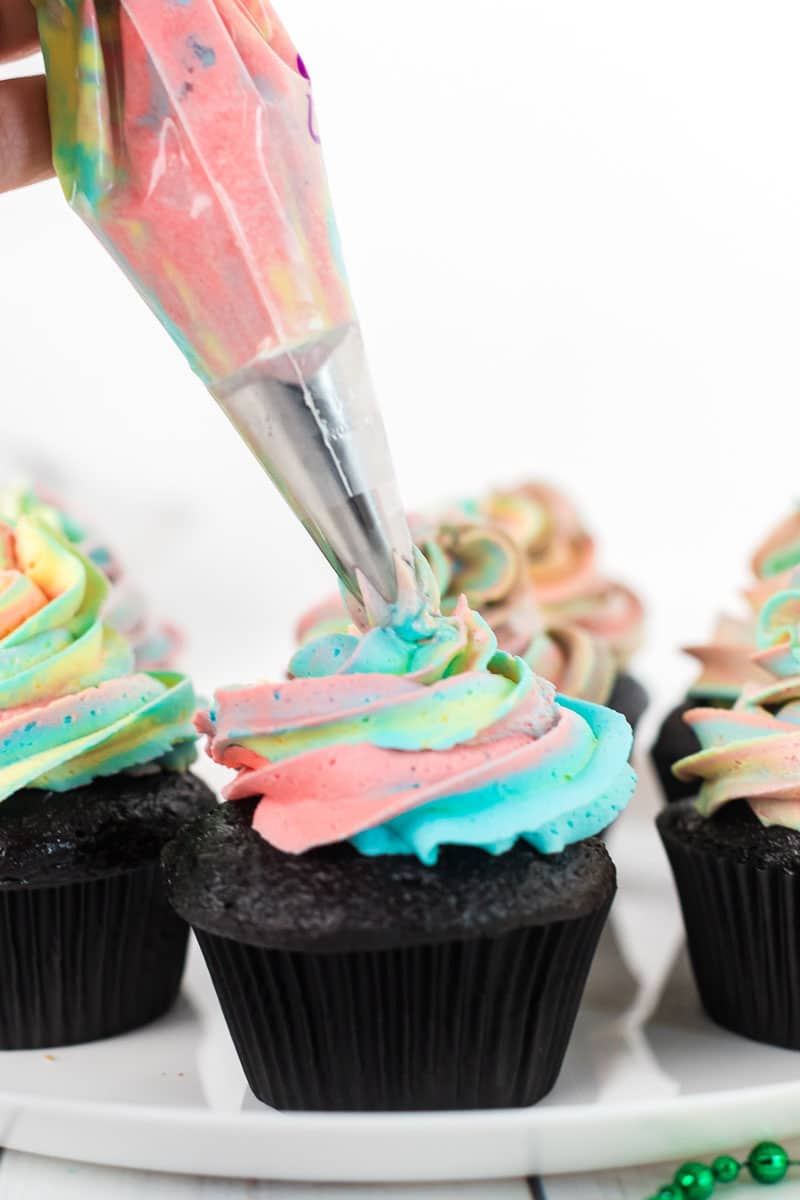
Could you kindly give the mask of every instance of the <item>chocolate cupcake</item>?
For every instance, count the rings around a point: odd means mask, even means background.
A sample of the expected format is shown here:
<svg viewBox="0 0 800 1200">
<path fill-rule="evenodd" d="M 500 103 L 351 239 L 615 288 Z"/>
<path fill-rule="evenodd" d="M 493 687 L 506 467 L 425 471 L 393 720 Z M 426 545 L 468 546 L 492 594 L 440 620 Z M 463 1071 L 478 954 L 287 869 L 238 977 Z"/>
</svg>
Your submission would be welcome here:
<svg viewBox="0 0 800 1200">
<path fill-rule="evenodd" d="M 442 598 L 442 611 L 452 614 L 461 595 L 490 625 L 502 650 L 523 657 L 534 672 L 552 682 L 561 695 L 607 705 L 622 714 L 634 730 L 649 700 L 644 687 L 624 668 L 641 635 L 642 609 L 632 592 L 598 577 L 594 567 L 594 546 L 563 499 L 550 489 L 531 486 L 513 493 L 498 493 L 481 502 L 468 503 L 434 519 L 410 518 L 415 541 L 431 567 Z M 325 634 L 345 631 L 349 623 L 340 599 L 334 596 L 305 615 L 297 626 L 300 643 Z"/>
<path fill-rule="evenodd" d="M 722 616 L 718 621 L 710 642 L 685 648 L 685 652 L 697 660 L 701 669 L 683 701 L 670 711 L 662 723 L 651 751 L 651 757 L 667 802 L 683 799 L 695 793 L 695 782 L 678 778 L 671 769 L 681 759 L 698 752 L 701 747 L 692 728 L 684 719 L 689 710 L 699 707 L 731 708 L 744 690 L 768 687 L 771 677 L 754 655 L 756 648 L 756 624 L 758 612 L 768 599 L 789 586 L 793 568 L 800 562 L 800 511 L 796 511 L 774 528 L 756 551 L 751 561 L 753 581 L 743 593 L 749 609 L 744 617 Z"/>
<path fill-rule="evenodd" d="M 222 809 L 180 833 L 164 852 L 169 894 L 176 911 L 195 928 L 250 1087 L 261 1100 L 282 1109 L 452 1109 L 533 1104 L 550 1090 L 558 1075 L 590 963 L 616 887 L 613 864 L 595 835 L 626 805 L 635 781 L 627 760 L 632 734 L 620 714 L 583 702 L 556 703 L 552 686 L 534 676 L 525 662 L 498 651 L 490 628 L 461 601 L 451 617 L 419 617 L 401 630 L 374 629 L 362 636 L 334 634 L 307 645 L 292 660 L 290 682 L 222 690 L 200 722 L 214 759 L 237 770 Z"/>
<path fill-rule="evenodd" d="M 689 950 L 702 1002 L 710 1017 L 723 1026 L 756 1040 L 800 1050 L 800 941 L 796 916 L 800 899 L 800 588 L 797 584 L 769 598 L 759 613 L 754 662 L 772 681 L 765 687 L 747 686 L 731 709 L 709 707 L 692 709 L 686 717 L 703 748 L 674 766 L 677 777 L 700 788 L 697 799 L 672 804 L 659 815 L 658 827 L 670 860 L 683 911 Z"/>
<path fill-rule="evenodd" d="M 109 587 L 102 573 L 42 518 L 23 514 L 14 524 L 0 524 L 0 802 L 0 1048 L 17 1049 L 93 1040 L 143 1024 L 167 1010 L 177 994 L 189 932 L 167 905 L 158 867 L 161 846 L 182 824 L 214 807 L 212 793 L 186 770 L 194 755 L 193 690 L 187 679 L 177 674 L 134 672 L 132 646 L 99 618 Z"/>
</svg>

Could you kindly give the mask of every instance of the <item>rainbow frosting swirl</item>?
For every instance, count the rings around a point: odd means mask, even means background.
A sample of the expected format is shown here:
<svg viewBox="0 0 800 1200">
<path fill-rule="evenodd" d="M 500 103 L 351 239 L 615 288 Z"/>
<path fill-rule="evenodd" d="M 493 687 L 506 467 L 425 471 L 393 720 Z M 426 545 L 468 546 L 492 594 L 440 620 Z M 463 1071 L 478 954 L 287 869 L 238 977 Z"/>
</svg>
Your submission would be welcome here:
<svg viewBox="0 0 800 1200">
<path fill-rule="evenodd" d="M 131 586 L 116 555 L 104 542 L 92 537 L 84 526 L 39 487 L 13 486 L 0 491 L 0 521 L 15 522 L 23 515 L 37 517 L 74 545 L 102 571 L 111 585 L 101 614 L 104 621 L 127 638 L 132 644 L 136 668 L 144 671 L 172 669 L 183 642 L 181 632 L 169 622 L 157 623 L 151 620 L 146 601 L 139 590 Z"/>
<path fill-rule="evenodd" d="M 789 515 L 773 528 L 755 552 L 752 559 L 752 570 L 756 579 L 766 581 L 778 578 L 786 582 L 787 576 L 800 562 L 800 508 L 795 508 Z"/>
<path fill-rule="evenodd" d="M 749 610 L 744 617 L 720 616 L 709 643 L 684 647 L 685 651 L 700 663 L 700 673 L 689 689 L 689 697 L 699 701 L 711 701 L 725 706 L 734 703 L 745 688 L 766 687 L 770 681 L 770 674 L 755 654 L 759 611 L 770 599 L 790 586 L 793 572 L 800 562 L 800 510 L 796 510 L 771 530 L 754 554 L 751 561 L 753 582 L 743 591 Z"/>
<path fill-rule="evenodd" d="M 557 702 L 552 685 L 536 677 L 522 659 L 498 651 L 494 633 L 461 599 L 451 616 L 422 616 L 404 629 L 375 628 L 362 635 L 334 633 L 305 645 L 293 656 L 290 681 L 224 689 L 216 693 L 212 709 L 198 716 L 197 728 L 208 736 L 209 755 L 238 773 L 223 793 L 227 801 L 258 797 L 252 827 L 283 852 L 299 853 L 316 846 L 349 839 L 363 855 L 415 853 L 424 863 L 434 863 L 442 844 L 469 844 L 498 855 L 522 838 L 546 854 L 601 831 L 628 802 L 636 781 L 627 760 L 633 738 L 625 719 L 613 711 L 573 699 Z"/>
<path fill-rule="evenodd" d="M 0 801 L 22 788 L 32 787 L 62 791 L 84 785 L 94 778 L 154 764 L 178 770 L 186 766 L 194 754 L 192 718 L 195 703 L 192 685 L 178 674 L 135 672 L 131 645 L 100 618 L 110 585 L 96 566 L 40 517 L 23 515 L 13 524 L 0 522 Z"/>
<path fill-rule="evenodd" d="M 767 598 L 759 614 L 756 632 L 757 649 L 751 656 L 768 683 L 744 685 L 732 709 L 698 707 L 686 713 L 685 719 L 692 726 L 703 749 L 675 764 L 673 771 L 679 779 L 700 781 L 697 807 L 703 815 L 710 816 L 729 801 L 745 798 L 762 824 L 800 829 L 800 574 L 790 586 Z"/>
</svg>

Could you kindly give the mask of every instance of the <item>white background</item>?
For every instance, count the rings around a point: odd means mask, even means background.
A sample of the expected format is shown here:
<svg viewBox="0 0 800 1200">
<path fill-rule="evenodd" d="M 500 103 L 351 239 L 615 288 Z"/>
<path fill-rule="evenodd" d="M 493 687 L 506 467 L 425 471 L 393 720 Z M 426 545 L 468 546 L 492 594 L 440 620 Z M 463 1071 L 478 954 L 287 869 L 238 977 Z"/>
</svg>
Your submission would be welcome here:
<svg viewBox="0 0 800 1200">
<path fill-rule="evenodd" d="M 344 245 L 390 432 L 403 495 L 413 508 L 524 476 L 548 477 L 571 491 L 601 539 L 604 561 L 645 592 L 652 618 L 640 668 L 666 704 L 691 671 L 675 647 L 706 635 L 713 615 L 746 579 L 746 557 L 769 524 L 785 513 L 797 494 L 800 295 L 799 9 L 786 3 L 498 0 L 407 0 L 403 5 L 361 0 L 286 0 L 280 10 L 311 71 Z M 147 310 L 65 205 L 55 183 L 0 199 L 1 456 L 51 469 L 118 547 L 163 614 L 181 621 L 191 635 L 187 662 L 202 687 L 281 671 L 295 614 L 328 588 L 328 568 Z"/>
</svg>

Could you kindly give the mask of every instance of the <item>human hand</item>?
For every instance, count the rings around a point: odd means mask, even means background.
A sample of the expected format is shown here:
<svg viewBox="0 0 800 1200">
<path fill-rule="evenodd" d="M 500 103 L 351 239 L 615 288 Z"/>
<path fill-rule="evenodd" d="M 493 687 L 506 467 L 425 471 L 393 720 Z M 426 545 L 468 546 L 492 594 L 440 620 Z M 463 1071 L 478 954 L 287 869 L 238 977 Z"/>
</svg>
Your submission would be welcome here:
<svg viewBox="0 0 800 1200">
<path fill-rule="evenodd" d="M 0 193 L 44 179 L 53 174 L 45 83 L 43 75 L 0 80 Z M 35 11 L 29 0 L 0 0 L 0 64 L 25 57 L 39 49 Z"/>
</svg>

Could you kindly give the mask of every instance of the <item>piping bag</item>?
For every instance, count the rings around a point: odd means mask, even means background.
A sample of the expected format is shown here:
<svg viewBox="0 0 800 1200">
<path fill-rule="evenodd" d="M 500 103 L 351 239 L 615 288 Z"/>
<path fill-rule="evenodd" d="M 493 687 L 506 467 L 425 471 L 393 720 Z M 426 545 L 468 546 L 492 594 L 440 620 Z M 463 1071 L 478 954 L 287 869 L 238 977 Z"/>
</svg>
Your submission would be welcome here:
<svg viewBox="0 0 800 1200">
<path fill-rule="evenodd" d="M 67 201 L 102 241 L 185 355 L 337 572 L 357 624 L 402 624 L 431 602 L 405 518 L 339 246 L 307 71 L 268 0 L 34 0 L 46 67 L 54 162 Z"/>
</svg>

